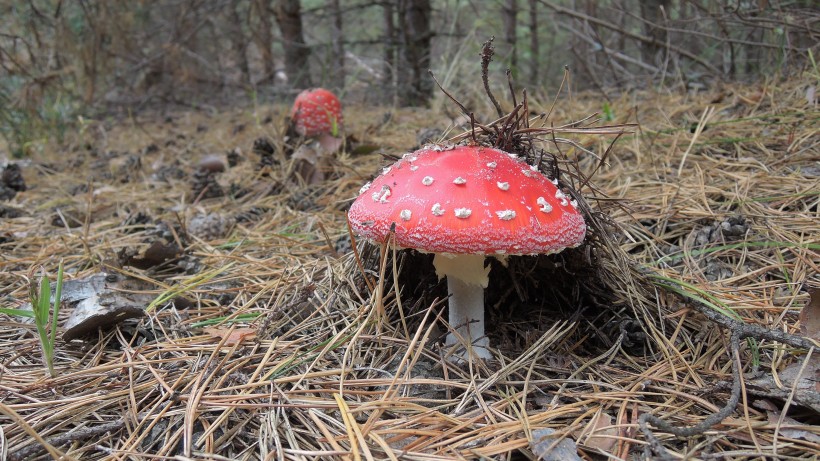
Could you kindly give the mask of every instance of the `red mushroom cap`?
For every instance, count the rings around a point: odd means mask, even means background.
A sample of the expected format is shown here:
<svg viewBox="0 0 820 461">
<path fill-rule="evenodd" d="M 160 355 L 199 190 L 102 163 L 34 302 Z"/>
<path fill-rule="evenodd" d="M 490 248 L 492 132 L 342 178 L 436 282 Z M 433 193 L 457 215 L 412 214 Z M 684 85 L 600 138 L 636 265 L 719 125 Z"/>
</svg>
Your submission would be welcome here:
<svg viewBox="0 0 820 461">
<path fill-rule="evenodd" d="M 379 242 L 384 241 L 395 223 L 395 240 L 398 246 L 436 253 L 509 254 L 548 254 L 579 245 L 585 238 L 586 225 L 575 201 L 565 194 L 549 179 L 534 168 L 510 154 L 494 148 L 463 146 L 445 149 L 434 145 L 409 154 L 388 168 L 370 184 L 365 186 L 348 212 L 351 228 L 361 236 Z"/>
<path fill-rule="evenodd" d="M 304 90 L 296 97 L 290 115 L 298 134 L 307 137 L 311 137 L 326 133 L 335 135 L 341 130 L 343 121 L 340 100 L 331 92 L 322 88 Z"/>
</svg>

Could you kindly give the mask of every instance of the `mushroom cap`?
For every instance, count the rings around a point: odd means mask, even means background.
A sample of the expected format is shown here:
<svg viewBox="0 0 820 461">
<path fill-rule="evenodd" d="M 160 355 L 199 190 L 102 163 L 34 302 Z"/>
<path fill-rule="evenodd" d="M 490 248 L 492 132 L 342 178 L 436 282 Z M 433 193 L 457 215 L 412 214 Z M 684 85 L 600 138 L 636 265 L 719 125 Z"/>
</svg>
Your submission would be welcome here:
<svg viewBox="0 0 820 461">
<path fill-rule="evenodd" d="M 225 172 L 225 165 L 220 156 L 214 155 L 207 155 L 200 160 L 197 164 L 197 169 L 208 172 L 213 173 Z"/>
<path fill-rule="evenodd" d="M 586 225 L 575 201 L 561 191 L 550 179 L 512 154 L 494 148 L 467 146 L 448 148 L 428 146 L 403 157 L 362 189 L 360 195 L 351 206 L 348 215 L 352 230 L 363 237 L 378 242 L 384 242 L 395 224 L 395 243 L 402 247 L 437 253 L 468 254 L 546 254 L 559 252 L 566 248 L 578 246 L 585 239 Z"/>
<path fill-rule="evenodd" d="M 330 91 L 322 88 L 303 90 L 296 98 L 290 113 L 291 118 L 297 133 L 302 136 L 311 137 L 325 133 L 334 134 L 334 123 L 338 133 L 342 128 L 343 120 L 341 110 L 341 104 L 338 98 Z"/>
</svg>

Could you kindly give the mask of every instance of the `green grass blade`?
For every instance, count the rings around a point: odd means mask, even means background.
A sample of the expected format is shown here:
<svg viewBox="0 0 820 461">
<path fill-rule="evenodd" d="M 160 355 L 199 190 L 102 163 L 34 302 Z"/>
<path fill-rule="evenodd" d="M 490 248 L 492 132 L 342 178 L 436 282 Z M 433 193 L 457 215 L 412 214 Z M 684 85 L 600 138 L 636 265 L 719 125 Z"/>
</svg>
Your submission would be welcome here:
<svg viewBox="0 0 820 461">
<path fill-rule="evenodd" d="M 259 313 L 246 313 L 236 315 L 231 318 L 224 316 L 201 321 L 191 324 L 191 328 L 197 328 L 214 325 L 223 324 L 228 325 L 236 323 L 249 322 L 255 320 L 263 314 Z"/>
<path fill-rule="evenodd" d="M 58 321 L 59 312 L 61 305 L 61 300 L 64 270 L 62 260 L 58 266 L 58 270 L 55 289 L 50 335 L 50 340 L 53 345 L 56 340 L 56 328 Z"/>
<path fill-rule="evenodd" d="M 685 298 L 693 299 L 728 317 L 741 321 L 743 320 L 737 313 L 732 310 L 724 303 L 704 290 L 697 287 L 684 281 L 665 276 L 655 273 L 650 273 L 650 278 L 654 279 L 653 282 L 656 286 L 663 288 L 678 294 Z"/>
<path fill-rule="evenodd" d="M 48 341 L 49 337 L 46 328 L 48 323 L 51 293 L 51 285 L 47 276 L 43 275 L 40 279 L 40 289 L 36 304 L 36 307 L 33 303 L 33 309 L 35 309 L 35 321 L 44 349 L 47 349 Z"/>
<path fill-rule="evenodd" d="M 740 242 L 715 246 L 707 248 L 701 248 L 689 250 L 688 252 L 682 251 L 675 253 L 665 255 L 658 259 L 656 263 L 671 262 L 675 262 L 681 259 L 686 255 L 693 256 L 698 256 L 712 253 L 724 250 L 753 248 L 800 248 L 820 251 L 820 244 L 810 243 L 800 243 L 776 241 L 753 241 L 751 242 Z"/>
<path fill-rule="evenodd" d="M 177 286 L 163 292 L 147 306 L 146 311 L 149 313 L 159 306 L 184 293 L 194 289 L 199 286 L 206 283 L 221 273 L 227 270 L 235 264 L 231 262 L 222 267 L 219 267 L 212 270 L 197 275 L 191 278 Z"/>
<path fill-rule="evenodd" d="M 2 313 L 11 316 L 16 316 L 30 318 L 34 318 L 35 316 L 34 312 L 32 311 L 20 309 L 4 308 L 0 308 L 0 313 Z"/>
<path fill-rule="evenodd" d="M 655 273 L 649 273 L 650 278 L 654 279 L 652 283 L 656 286 L 675 293 L 684 298 L 688 298 L 696 301 L 728 317 L 743 323 L 745 321 L 735 312 L 724 303 L 704 290 L 697 287 L 684 281 L 665 276 Z M 753 357 L 753 362 L 757 367 L 760 362 L 760 355 L 757 341 L 753 338 L 746 338 L 747 342 Z"/>
</svg>

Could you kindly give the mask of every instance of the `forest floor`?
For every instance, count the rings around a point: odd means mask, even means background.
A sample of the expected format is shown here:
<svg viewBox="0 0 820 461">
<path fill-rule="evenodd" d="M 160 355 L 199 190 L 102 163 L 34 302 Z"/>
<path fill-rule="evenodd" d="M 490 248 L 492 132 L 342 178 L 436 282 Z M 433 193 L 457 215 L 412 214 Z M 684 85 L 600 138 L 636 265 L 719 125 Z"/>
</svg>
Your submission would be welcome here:
<svg viewBox="0 0 820 461">
<path fill-rule="evenodd" d="M 416 146 L 418 130 L 452 125 L 448 111 L 344 106 L 346 131 L 356 141 L 329 162 L 325 180 L 309 185 L 293 181 L 289 162 L 278 152 L 260 167 L 265 138 L 279 151 L 284 130 L 285 104 L 223 111 L 176 111 L 103 121 L 86 120 L 77 133 L 33 159 L 17 161 L 27 188 L 0 204 L 0 296 L 2 307 L 23 308 L 41 265 L 53 281 L 60 261 L 65 265 L 66 291 L 76 296 L 62 306 L 52 377 L 45 366 L 35 326 L 24 318 L 0 314 L 0 459 L 320 459 L 575 459 L 628 459 L 643 453 L 648 440 L 657 459 L 816 459 L 820 454 L 820 352 L 754 333 L 738 343 L 729 324 L 716 324 L 709 311 L 794 337 L 820 335 L 820 293 L 812 303 L 808 292 L 820 285 L 820 114 L 813 90 L 818 78 L 807 73 L 799 78 L 753 85 L 730 85 L 695 93 L 627 93 L 608 102 L 609 124 L 638 124 L 614 143 L 603 164 L 580 148 L 562 144 L 562 154 L 593 180 L 579 188 L 592 208 L 620 225 L 609 236 L 643 285 L 638 296 L 627 288 L 600 296 L 546 287 L 562 261 L 558 255 L 541 264 L 521 256 L 529 281 L 496 284 L 488 312 L 494 359 L 462 365 L 446 358 L 440 282 L 430 273 L 396 295 L 393 281 L 401 270 L 431 271 L 429 266 L 405 267 L 363 242 L 352 246 L 344 211 L 361 186 L 390 162 L 383 154 L 398 156 Z M 560 98 L 549 120 L 558 125 L 602 111 L 602 98 L 596 94 Z M 717 424 L 685 438 L 640 417 L 648 412 L 678 428 L 701 423 L 729 403 L 737 386 L 739 400 Z M 116 317 L 84 328 L 64 324 L 82 303 Z M 566 136 L 601 156 L 616 137 L 582 133 Z M 195 174 L 197 163 L 211 154 L 232 165 L 213 176 Z M 537 298 L 545 293 L 559 297 L 553 308 Z M 535 113 L 549 110 L 549 99 L 530 108 Z"/>
</svg>

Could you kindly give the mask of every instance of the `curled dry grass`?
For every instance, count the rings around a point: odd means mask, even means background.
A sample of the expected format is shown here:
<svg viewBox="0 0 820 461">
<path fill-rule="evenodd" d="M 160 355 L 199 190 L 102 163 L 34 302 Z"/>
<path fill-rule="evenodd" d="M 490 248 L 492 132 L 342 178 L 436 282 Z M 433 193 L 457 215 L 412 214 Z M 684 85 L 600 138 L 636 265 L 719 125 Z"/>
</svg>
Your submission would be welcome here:
<svg viewBox="0 0 820 461">
<path fill-rule="evenodd" d="M 384 161 L 378 154 L 339 157 L 334 178 L 317 189 L 287 187 L 280 193 L 268 194 L 264 186 L 278 179 L 258 176 L 250 141 L 277 131 L 250 113 L 181 114 L 166 122 L 131 119 L 113 127 L 99 122 L 48 162 L 27 169 L 30 188 L 12 203 L 23 216 L 3 220 L 0 291 L 7 301 L 25 298 L 29 268 L 40 263 L 53 270 L 64 259 L 68 278 L 77 279 L 108 266 L 121 249 L 146 247 L 155 225 L 124 227 L 125 217 L 140 212 L 183 230 L 193 214 L 211 212 L 238 218 L 230 233 L 210 238 L 184 237 L 186 260 L 195 262 L 195 270 L 124 271 L 151 281 L 157 296 L 179 287 L 196 306 L 184 309 L 161 303 L 138 326 L 124 325 L 87 342 L 57 345 L 54 379 L 43 369 L 33 325 L 0 316 L 0 457 L 64 456 L 68 459 L 168 459 L 175 456 L 200 459 L 448 459 L 529 456 L 533 430 L 551 428 L 576 440 L 589 457 L 603 450 L 616 460 L 642 452 L 645 441 L 637 426 L 639 416 L 648 411 L 675 425 L 690 425 L 717 411 L 727 399 L 731 369 L 727 333 L 688 308 L 684 299 L 664 290 L 629 282 L 624 273 L 688 284 L 747 322 L 796 333 L 797 311 L 808 300 L 800 286 L 818 282 L 820 167 L 817 107 L 805 105 L 805 83 L 800 80 L 754 87 L 732 86 L 704 95 L 626 95 L 612 103 L 618 122 L 640 122 L 640 131 L 620 140 L 603 165 L 577 148 L 564 151 L 584 172 L 594 172 L 597 200 L 589 187 L 581 190 L 593 208 L 606 211 L 622 227 L 607 263 L 614 292 L 611 309 L 585 309 L 595 317 L 548 312 L 543 327 L 519 343 L 501 343 L 497 362 L 456 366 L 447 361 L 441 346 L 440 302 L 413 305 L 413 286 L 397 297 L 391 281 L 401 267 L 387 264 L 363 267 L 344 245 L 347 234 L 343 207 Z M 704 435 L 687 440 L 656 434 L 672 456 L 809 458 L 820 455 L 817 445 L 769 417 L 783 402 L 747 386 L 737 411 Z M 226 151 L 240 145 L 245 160 L 219 177 L 221 185 L 237 184 L 250 192 L 240 198 L 207 199 L 193 205 L 186 179 L 151 179 L 158 166 L 176 164 L 187 173 L 201 154 Z M 387 124 L 373 123 L 372 109 L 347 108 L 347 122 L 359 138 L 395 153 L 414 145 L 413 130 L 442 117 L 421 111 L 397 111 Z M 805 357 L 804 351 L 760 341 L 754 356 L 747 343 L 740 349 L 744 370 L 774 375 Z M 554 120 L 577 119 L 600 108 L 594 97 L 559 104 Z M 160 146 L 129 169 L 121 154 L 102 166 L 94 164 L 108 151 L 138 152 L 150 144 Z M 79 227 L 51 226 L 55 208 L 81 217 Z M 580 134 L 574 140 L 587 149 L 602 153 L 608 141 Z M 818 415 L 804 412 L 794 416 L 811 423 Z M 208 326 L 232 331 L 236 334 L 209 334 Z M 799 428 L 818 435 L 817 425 Z"/>
</svg>

